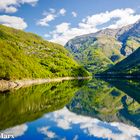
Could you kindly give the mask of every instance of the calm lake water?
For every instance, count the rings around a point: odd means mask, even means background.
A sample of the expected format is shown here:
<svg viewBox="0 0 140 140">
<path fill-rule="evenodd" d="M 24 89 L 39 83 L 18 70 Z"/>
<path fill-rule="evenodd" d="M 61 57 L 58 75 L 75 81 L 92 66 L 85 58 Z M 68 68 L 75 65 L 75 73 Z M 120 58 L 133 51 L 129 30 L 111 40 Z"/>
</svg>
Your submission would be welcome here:
<svg viewBox="0 0 140 140">
<path fill-rule="evenodd" d="M 126 80 L 106 79 L 104 80 L 95 79 L 88 81 L 89 80 L 79 81 L 76 80 L 72 81 L 67 81 L 59 83 L 52 83 L 48 84 L 29 87 L 10 91 L 6 91 L 0 94 L 0 134 L 6 135 L 13 135 L 15 140 L 80 140 L 103 140 L 112 140 L 140 140 L 140 82 L 135 80 Z"/>
</svg>

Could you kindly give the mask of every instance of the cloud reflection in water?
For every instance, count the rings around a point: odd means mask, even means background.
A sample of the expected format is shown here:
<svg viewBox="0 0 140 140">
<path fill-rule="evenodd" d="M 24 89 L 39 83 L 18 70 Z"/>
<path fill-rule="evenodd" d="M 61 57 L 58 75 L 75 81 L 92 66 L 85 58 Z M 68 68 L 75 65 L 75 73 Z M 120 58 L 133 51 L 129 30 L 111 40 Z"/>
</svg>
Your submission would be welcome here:
<svg viewBox="0 0 140 140">
<path fill-rule="evenodd" d="M 98 138 L 118 140 L 119 137 L 119 140 L 136 140 L 139 136 L 140 138 L 140 131 L 138 128 L 121 123 L 117 122 L 107 123 L 94 118 L 78 115 L 69 111 L 67 108 L 64 108 L 64 109 L 45 115 L 48 121 L 49 120 L 53 121 L 56 125 L 56 127 L 58 127 L 64 130 L 65 131 L 67 130 L 72 131 L 74 126 L 75 125 L 79 125 L 79 127 L 81 131 L 80 133 L 83 133 L 89 136 L 93 136 Z M 45 128 L 43 132 L 44 133 L 45 133 Z M 49 130 L 47 129 L 46 129 L 47 132 Z M 40 128 L 40 130 L 42 129 L 44 128 Z M 55 133 L 57 133 L 56 131 Z"/>
</svg>

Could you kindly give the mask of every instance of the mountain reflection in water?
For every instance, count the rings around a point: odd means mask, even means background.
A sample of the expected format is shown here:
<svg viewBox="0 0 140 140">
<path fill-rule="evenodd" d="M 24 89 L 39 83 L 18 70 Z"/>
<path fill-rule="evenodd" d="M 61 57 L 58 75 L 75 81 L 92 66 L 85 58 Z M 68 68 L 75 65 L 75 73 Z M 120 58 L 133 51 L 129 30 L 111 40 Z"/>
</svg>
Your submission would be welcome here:
<svg viewBox="0 0 140 140">
<path fill-rule="evenodd" d="M 0 125 L 1 133 L 8 134 L 13 134 L 16 140 L 20 140 L 35 139 L 33 140 L 54 139 L 69 139 L 67 140 L 75 139 L 73 140 L 82 139 L 109 139 L 118 140 L 116 139 L 125 140 L 140 139 L 140 95 L 140 86 L 139 81 L 133 81 L 110 79 L 101 80 L 99 79 L 94 79 L 90 81 L 67 81 L 59 83 L 53 83 L 49 84 L 30 87 L 17 90 L 8 91 L 7 93 L 0 93 L 0 118 L 1 120 Z"/>
</svg>

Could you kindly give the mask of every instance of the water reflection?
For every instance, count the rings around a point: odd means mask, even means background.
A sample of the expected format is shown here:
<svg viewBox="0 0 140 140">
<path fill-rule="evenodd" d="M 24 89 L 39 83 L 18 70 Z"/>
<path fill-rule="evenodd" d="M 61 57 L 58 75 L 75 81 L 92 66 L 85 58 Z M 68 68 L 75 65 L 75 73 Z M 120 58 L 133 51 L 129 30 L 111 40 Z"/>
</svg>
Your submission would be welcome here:
<svg viewBox="0 0 140 140">
<path fill-rule="evenodd" d="M 12 135 L 15 137 L 13 138 L 19 137 L 25 134 L 25 133 L 28 129 L 28 126 L 25 124 L 21 124 L 23 125 L 14 126 L 16 127 L 6 129 L 6 130 L 0 132 L 6 135 Z"/>
<path fill-rule="evenodd" d="M 80 89 L 77 93 L 77 94 L 73 99 L 70 104 L 67 105 L 67 106 L 69 110 L 78 114 L 95 117 L 103 121 L 111 122 L 114 121 L 119 122 L 123 122 L 123 123 L 140 127 L 140 103 L 139 105 L 140 98 L 139 100 L 140 94 L 140 87 L 138 83 L 137 82 L 118 80 L 109 80 L 108 83 L 104 81 L 97 79 L 99 80 L 94 79 L 94 80 L 90 82 L 85 86 Z"/>
<path fill-rule="evenodd" d="M 139 103 L 140 103 L 140 80 L 134 80 L 136 79 L 130 80 L 116 79 L 102 79 L 105 81 L 109 83 L 125 93 L 133 99 Z"/>
<path fill-rule="evenodd" d="M 78 115 L 69 111 L 67 108 L 65 108 L 63 109 L 47 115 L 45 117 L 48 122 L 48 120 L 51 121 L 55 126 L 55 128 L 63 130 L 64 132 L 66 132 L 61 135 L 54 129 L 51 126 L 47 125 L 47 127 L 42 127 L 38 129 L 40 133 L 44 134 L 47 137 L 49 137 L 49 129 L 52 133 L 53 131 L 53 138 L 62 138 L 66 137 L 66 139 L 71 139 L 75 137 L 80 138 L 78 139 L 87 138 L 95 138 L 110 139 L 119 140 L 117 139 L 131 140 L 139 136 L 140 136 L 140 131 L 138 128 L 121 123 L 117 122 L 107 123 L 94 118 Z M 71 138 L 66 136 L 70 134 L 71 134 Z M 78 131 L 74 132 L 74 129 Z"/>
<path fill-rule="evenodd" d="M 17 90 L 13 90 L 6 93 L 1 93 L 0 96 L 0 121 L 0 130 L 8 128 L 17 125 L 27 122 L 35 120 L 40 117 L 44 114 L 50 112 L 63 108 L 66 104 L 70 102 L 73 97 L 75 93 L 86 81 L 64 81 L 66 82 L 54 83 L 50 83 L 50 84 L 34 86 Z"/>
<path fill-rule="evenodd" d="M 8 129 L 2 132 L 2 133 L 7 134 L 15 134 L 15 139 L 17 140 L 21 140 L 32 139 L 34 135 L 34 140 L 44 139 L 48 139 L 69 140 L 75 140 L 79 139 L 83 140 L 90 139 L 101 139 L 99 140 L 105 139 L 109 139 L 118 140 L 118 138 L 121 140 L 131 140 L 135 139 L 140 138 L 140 131 L 138 128 L 121 123 L 117 122 L 108 123 L 106 122 L 101 121 L 95 118 L 80 115 L 74 114 L 76 113 L 70 112 L 66 107 L 58 111 L 44 115 L 45 116 L 38 120 L 37 121 L 26 124 L 21 125 L 13 128 Z M 19 128 L 18 131 L 15 129 Z M 28 129 L 26 129 L 27 127 L 28 125 Z M 16 135 L 15 133 L 16 130 Z"/>
<path fill-rule="evenodd" d="M 98 79 L 94 79 L 90 81 L 67 81 L 60 83 L 49 84 L 30 87 L 11 91 L 7 93 L 0 94 L 0 118 L 1 120 L 0 125 L 1 133 L 8 134 L 13 134 L 17 140 L 26 140 L 30 139 L 39 140 L 48 139 L 75 140 L 80 139 L 84 140 L 89 139 L 103 139 L 124 140 L 140 139 L 140 103 L 140 85 L 138 81 L 131 81 L 111 79 L 106 79 L 102 80 Z"/>
</svg>

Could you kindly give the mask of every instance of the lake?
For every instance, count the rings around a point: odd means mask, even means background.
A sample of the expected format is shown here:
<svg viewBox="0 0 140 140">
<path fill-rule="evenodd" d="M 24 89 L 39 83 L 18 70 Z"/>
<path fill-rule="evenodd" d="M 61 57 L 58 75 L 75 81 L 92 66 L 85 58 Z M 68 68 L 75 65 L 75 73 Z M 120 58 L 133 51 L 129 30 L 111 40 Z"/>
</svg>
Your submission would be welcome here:
<svg viewBox="0 0 140 140">
<path fill-rule="evenodd" d="M 110 79 L 94 79 L 90 80 L 80 80 L 66 81 L 58 83 L 51 83 L 47 84 L 28 87 L 15 90 L 7 91 L 0 93 L 0 138 L 8 136 L 15 140 L 51 140 L 49 139 L 58 140 L 115 140 L 135 140 L 140 139 L 140 81 L 136 80 Z"/>
</svg>

